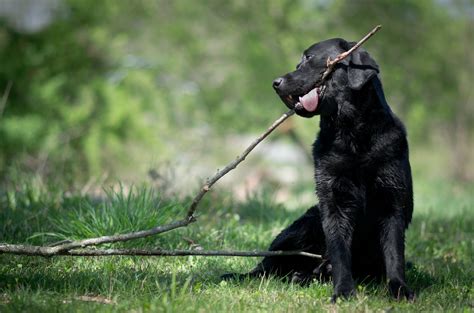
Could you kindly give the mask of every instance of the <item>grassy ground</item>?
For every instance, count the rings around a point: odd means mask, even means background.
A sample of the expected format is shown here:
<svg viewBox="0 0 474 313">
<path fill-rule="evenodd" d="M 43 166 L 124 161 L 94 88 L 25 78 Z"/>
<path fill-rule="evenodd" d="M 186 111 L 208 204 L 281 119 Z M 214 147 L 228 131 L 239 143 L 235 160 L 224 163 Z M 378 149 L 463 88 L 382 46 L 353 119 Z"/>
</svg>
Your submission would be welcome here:
<svg viewBox="0 0 474 313">
<path fill-rule="evenodd" d="M 157 258 L 133 257 L 74 258 L 68 257 L 43 258 L 0 255 L 0 312 L 111 311 L 172 311 L 181 312 L 272 311 L 276 312 L 297 311 L 339 311 L 343 312 L 366 311 L 448 311 L 473 312 L 473 289 L 474 198 L 471 186 L 432 181 L 416 182 L 416 212 L 407 237 L 407 258 L 416 265 L 407 272 L 409 285 L 418 293 L 416 303 L 397 302 L 390 299 L 385 285 L 359 285 L 357 298 L 334 305 L 328 304 L 332 289 L 330 284 L 315 283 L 305 288 L 285 283 L 276 279 L 253 280 L 241 282 L 223 282 L 218 278 L 221 274 L 232 271 L 241 272 L 251 269 L 259 260 L 254 258 L 206 257 Z M 0 219 L 0 242 L 19 243 L 39 243 L 52 242 L 67 238 L 79 238 L 142 229 L 168 221 L 182 213 L 182 206 L 145 188 L 136 188 L 133 193 L 109 191 L 104 201 L 69 195 L 59 188 L 46 188 L 31 181 L 6 190 L 1 196 Z M 229 196 L 217 196 L 217 192 L 212 192 L 202 204 L 198 222 L 188 228 L 174 231 L 161 236 L 120 245 L 140 247 L 190 248 L 189 239 L 206 249 L 265 249 L 276 234 L 306 209 L 287 211 L 284 206 L 273 203 L 271 192 L 249 198 L 245 203 L 237 203 Z"/>
</svg>

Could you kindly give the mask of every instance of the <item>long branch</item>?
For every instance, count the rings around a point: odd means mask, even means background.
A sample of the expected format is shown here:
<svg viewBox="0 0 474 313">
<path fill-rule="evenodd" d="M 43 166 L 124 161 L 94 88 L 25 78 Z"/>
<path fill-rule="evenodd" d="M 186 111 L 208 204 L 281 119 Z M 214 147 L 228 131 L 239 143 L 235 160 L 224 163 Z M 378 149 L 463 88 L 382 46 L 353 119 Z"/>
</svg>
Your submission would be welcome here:
<svg viewBox="0 0 474 313">
<path fill-rule="evenodd" d="M 119 255 L 142 256 L 223 256 L 246 257 L 296 256 L 304 256 L 306 257 L 322 259 L 321 255 L 300 251 L 233 251 L 211 250 L 148 250 L 124 249 L 90 250 L 92 249 L 84 250 L 79 250 L 66 251 L 64 255 L 79 256 L 106 256 Z"/>
<path fill-rule="evenodd" d="M 162 233 L 178 228 L 186 226 L 196 221 L 194 214 L 200 201 L 210 188 L 221 178 L 230 171 L 238 166 L 254 148 L 282 123 L 289 117 L 294 114 L 294 110 L 290 110 L 273 123 L 267 130 L 256 139 L 245 149 L 243 153 L 223 169 L 217 172 L 212 178 L 208 179 L 205 185 L 201 188 L 200 192 L 196 195 L 188 209 L 186 217 L 184 219 L 167 224 L 159 226 L 146 230 L 122 234 L 98 237 L 64 243 L 52 247 L 30 246 L 24 251 L 28 251 L 27 255 L 51 256 L 60 254 L 64 251 L 107 243 L 120 242 L 143 238 Z M 11 253 L 15 254 L 15 249 L 9 251 L 7 244 L 0 246 L 0 252 L 7 253 Z"/>
<path fill-rule="evenodd" d="M 150 250 L 142 249 L 105 249 L 101 250 L 91 249 L 81 249 L 66 251 L 61 251 L 51 254 L 47 247 L 43 247 L 24 245 L 20 245 L 0 244 L 0 254 L 3 253 L 21 255 L 50 257 L 51 256 L 119 256 L 117 255 L 126 256 L 224 256 L 247 257 L 291 256 L 303 256 L 313 258 L 322 258 L 321 255 L 300 251 L 253 251 L 209 250 L 168 250 L 154 249 Z"/>
</svg>

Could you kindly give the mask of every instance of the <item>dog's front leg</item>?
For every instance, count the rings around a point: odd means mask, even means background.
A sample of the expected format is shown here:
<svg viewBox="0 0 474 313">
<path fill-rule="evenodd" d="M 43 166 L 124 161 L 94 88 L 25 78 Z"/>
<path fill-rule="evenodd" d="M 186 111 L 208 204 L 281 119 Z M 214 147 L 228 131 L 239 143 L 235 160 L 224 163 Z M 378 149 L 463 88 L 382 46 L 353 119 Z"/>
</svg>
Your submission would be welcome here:
<svg viewBox="0 0 474 313">
<path fill-rule="evenodd" d="M 335 302 L 340 297 L 346 298 L 355 295 L 355 286 L 352 274 L 351 265 L 352 261 L 351 256 L 351 247 L 353 231 L 353 225 L 351 209 L 347 210 L 335 207 L 328 207 L 324 211 L 327 213 L 323 220 L 323 227 L 326 239 L 327 251 L 332 267 L 332 271 L 334 292 L 330 302 Z"/>
<path fill-rule="evenodd" d="M 352 274 L 352 258 L 351 253 L 353 234 L 355 226 L 355 217 L 365 205 L 365 193 L 361 184 L 356 181 L 351 177 L 340 175 L 324 175 L 324 172 L 317 172 L 317 192 L 320 202 L 322 223 L 326 241 L 327 253 L 332 266 L 332 272 L 334 291 L 331 301 L 334 302 L 340 297 L 347 298 L 355 294 L 355 286 Z"/>
<path fill-rule="evenodd" d="M 389 288 L 390 292 L 394 298 L 398 299 L 405 298 L 410 301 L 414 300 L 414 294 L 408 287 L 405 281 L 405 269 L 404 246 L 404 239 L 405 225 L 401 216 L 393 215 L 385 218 L 382 224 L 381 233 L 381 242 Z"/>
</svg>

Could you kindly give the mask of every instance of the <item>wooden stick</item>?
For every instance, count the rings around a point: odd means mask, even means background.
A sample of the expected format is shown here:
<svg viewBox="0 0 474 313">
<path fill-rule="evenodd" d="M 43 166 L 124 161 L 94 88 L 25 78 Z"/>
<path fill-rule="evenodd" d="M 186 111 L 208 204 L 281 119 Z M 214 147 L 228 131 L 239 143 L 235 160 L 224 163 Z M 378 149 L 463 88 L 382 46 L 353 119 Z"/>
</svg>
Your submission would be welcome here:
<svg viewBox="0 0 474 313">
<path fill-rule="evenodd" d="M 290 116 L 294 114 L 294 110 L 290 110 L 278 119 L 262 134 L 256 139 L 245 149 L 243 153 L 223 169 L 217 172 L 212 178 L 207 180 L 206 184 L 201 188 L 199 193 L 195 197 L 189 207 L 185 218 L 171 223 L 159 226 L 146 230 L 115 235 L 92 238 L 76 241 L 67 242 L 45 247 L 41 246 L 33 246 L 11 245 L 6 244 L 0 245 L 0 252 L 3 253 L 32 255 L 45 256 L 62 255 L 65 251 L 69 251 L 75 249 L 107 243 L 122 242 L 146 237 L 170 231 L 177 228 L 184 227 L 196 221 L 194 214 L 201 199 L 217 181 L 230 171 L 236 168 L 258 144 L 262 141 L 273 131 Z"/>
<path fill-rule="evenodd" d="M 13 82 L 12 81 L 8 81 L 8 82 L 2 97 L 0 101 L 0 117 L 2 116 L 8 99 Z"/>
<path fill-rule="evenodd" d="M 106 249 L 102 250 L 98 249 L 79 249 L 67 251 L 62 251 L 52 254 L 40 249 L 36 246 L 18 245 L 6 245 L 0 244 L 0 253 L 4 253 L 31 256 L 41 256 L 45 257 L 58 256 L 138 256 L 168 256 L 172 257 L 183 256 L 228 256 L 243 257 L 296 256 L 294 255 L 321 259 L 322 255 L 299 251 L 258 251 L 204 250 L 169 250 L 153 249 L 149 250 L 141 249 Z"/>
</svg>

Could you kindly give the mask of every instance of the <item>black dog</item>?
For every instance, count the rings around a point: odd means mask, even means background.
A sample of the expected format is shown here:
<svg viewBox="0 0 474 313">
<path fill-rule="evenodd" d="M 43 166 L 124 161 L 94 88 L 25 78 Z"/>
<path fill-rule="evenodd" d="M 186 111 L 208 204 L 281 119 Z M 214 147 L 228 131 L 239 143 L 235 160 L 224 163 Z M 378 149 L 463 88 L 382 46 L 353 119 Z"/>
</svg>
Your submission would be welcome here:
<svg viewBox="0 0 474 313">
<path fill-rule="evenodd" d="M 240 275 L 228 274 L 223 278 L 269 275 L 289 277 L 293 282 L 308 283 L 314 278 L 327 279 L 332 276 L 334 287 L 333 302 L 339 297 L 348 297 L 355 294 L 355 279 L 365 279 L 369 277 L 387 277 L 390 292 L 397 299 L 404 297 L 411 301 L 415 296 L 405 283 L 404 235 L 412 217 L 413 206 L 412 183 L 406 132 L 403 125 L 390 109 L 386 101 L 378 74 L 378 66 L 366 51 L 360 48 L 343 61 L 337 64 L 333 73 L 325 82 L 320 81 L 329 56 L 332 60 L 339 54 L 350 49 L 354 44 L 341 39 L 331 39 L 315 44 L 306 50 L 296 70 L 274 80 L 273 87 L 285 104 L 300 116 L 309 117 L 320 114 L 320 132 L 313 146 L 316 187 L 316 193 L 320 202 L 278 235 L 271 245 L 269 250 L 301 250 L 323 255 L 325 259 L 321 260 L 301 256 L 267 257 L 250 273 Z"/>
</svg>

